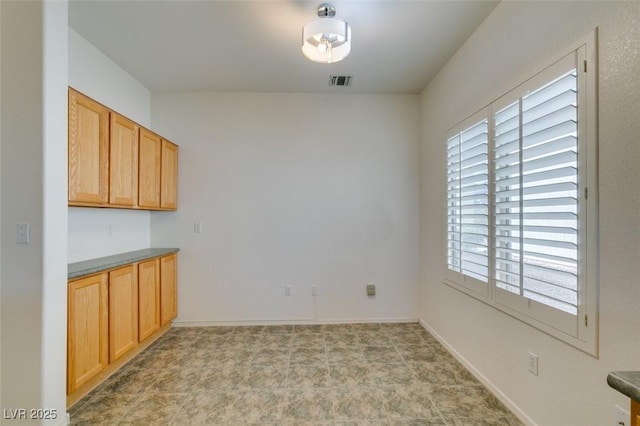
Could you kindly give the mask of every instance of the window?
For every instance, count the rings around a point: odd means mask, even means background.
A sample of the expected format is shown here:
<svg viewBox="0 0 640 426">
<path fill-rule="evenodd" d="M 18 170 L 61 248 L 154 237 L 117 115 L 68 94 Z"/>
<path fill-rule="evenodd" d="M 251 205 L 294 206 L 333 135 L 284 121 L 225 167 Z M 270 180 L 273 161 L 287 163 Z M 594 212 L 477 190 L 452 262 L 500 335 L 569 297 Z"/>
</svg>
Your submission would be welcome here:
<svg viewBox="0 0 640 426">
<path fill-rule="evenodd" d="M 596 111 L 595 34 L 573 51 L 447 132 L 447 251 L 446 282 L 499 309 L 592 354 L 597 355 L 597 340 L 596 165 Z"/>
</svg>

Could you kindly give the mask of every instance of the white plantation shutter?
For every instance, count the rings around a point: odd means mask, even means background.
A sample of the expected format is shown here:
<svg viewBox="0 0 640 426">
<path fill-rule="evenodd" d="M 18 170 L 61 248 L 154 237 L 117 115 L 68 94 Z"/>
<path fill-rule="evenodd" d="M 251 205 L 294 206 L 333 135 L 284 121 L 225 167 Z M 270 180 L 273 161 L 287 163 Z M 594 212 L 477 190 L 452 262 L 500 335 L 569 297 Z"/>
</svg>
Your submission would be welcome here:
<svg viewBox="0 0 640 426">
<path fill-rule="evenodd" d="M 489 216 L 488 175 L 489 171 L 488 134 L 488 123 L 487 114 L 484 110 L 479 121 L 472 117 L 453 130 L 447 140 L 447 261 L 448 275 L 462 274 L 461 281 L 474 291 L 486 292 L 489 274 L 488 246 L 489 232 Z"/>
<path fill-rule="evenodd" d="M 576 68 L 522 99 L 523 155 L 522 165 L 523 173 L 523 254 L 523 296 L 572 314 L 577 315 L 578 217 L 578 191 L 577 90 Z"/>
<path fill-rule="evenodd" d="M 558 329 L 575 334 L 577 328 L 575 318 L 578 312 L 579 227 L 578 188 L 578 101 L 577 54 L 573 53 L 529 82 L 509 93 L 496 103 L 493 115 L 493 159 L 494 185 L 493 189 L 494 233 L 493 237 L 494 275 L 497 301 L 531 315 L 541 314 Z"/>
<path fill-rule="evenodd" d="M 570 53 L 491 104 L 447 133 L 447 283 L 503 311 L 592 354 L 597 354 L 597 326 L 588 320 L 597 321 L 597 85 L 595 35 Z M 586 70 L 589 62 L 594 70 L 590 75 Z"/>
</svg>

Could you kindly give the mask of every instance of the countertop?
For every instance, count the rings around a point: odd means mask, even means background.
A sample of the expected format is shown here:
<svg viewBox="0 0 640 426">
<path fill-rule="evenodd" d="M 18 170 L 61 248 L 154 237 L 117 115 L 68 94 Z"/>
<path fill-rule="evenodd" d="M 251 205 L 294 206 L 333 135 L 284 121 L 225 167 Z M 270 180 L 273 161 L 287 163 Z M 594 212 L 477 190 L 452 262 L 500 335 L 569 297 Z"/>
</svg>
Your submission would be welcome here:
<svg viewBox="0 0 640 426">
<path fill-rule="evenodd" d="M 640 402 L 640 371 L 616 371 L 608 374 L 607 379 L 609 386 L 617 390 L 635 401 Z"/>
<path fill-rule="evenodd" d="M 68 264 L 68 279 L 78 278 L 111 269 L 137 262 L 169 254 L 178 252 L 179 248 L 149 248 L 93 259 Z"/>
</svg>

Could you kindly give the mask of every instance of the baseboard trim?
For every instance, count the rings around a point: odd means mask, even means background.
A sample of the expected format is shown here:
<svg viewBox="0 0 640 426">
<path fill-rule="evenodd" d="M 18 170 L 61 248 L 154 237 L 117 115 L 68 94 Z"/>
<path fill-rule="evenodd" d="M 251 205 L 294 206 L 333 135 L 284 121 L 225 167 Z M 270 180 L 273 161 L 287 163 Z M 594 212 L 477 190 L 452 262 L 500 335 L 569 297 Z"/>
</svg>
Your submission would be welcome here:
<svg viewBox="0 0 640 426">
<path fill-rule="evenodd" d="M 456 350 L 440 335 L 421 318 L 418 323 L 423 327 L 441 343 L 466 369 L 488 389 L 513 413 L 521 421 L 528 426 L 536 426 L 538 425 L 505 394 L 497 387 L 485 376 L 479 371 L 463 356 Z"/>
<path fill-rule="evenodd" d="M 283 325 L 306 325 L 341 324 L 376 323 L 417 323 L 420 321 L 416 318 L 406 317 L 408 318 L 369 318 L 347 319 L 329 319 L 321 320 L 311 319 L 267 320 L 234 320 L 228 321 L 224 320 L 216 321 L 172 321 L 173 327 L 197 327 L 220 326 L 238 326 Z"/>
</svg>

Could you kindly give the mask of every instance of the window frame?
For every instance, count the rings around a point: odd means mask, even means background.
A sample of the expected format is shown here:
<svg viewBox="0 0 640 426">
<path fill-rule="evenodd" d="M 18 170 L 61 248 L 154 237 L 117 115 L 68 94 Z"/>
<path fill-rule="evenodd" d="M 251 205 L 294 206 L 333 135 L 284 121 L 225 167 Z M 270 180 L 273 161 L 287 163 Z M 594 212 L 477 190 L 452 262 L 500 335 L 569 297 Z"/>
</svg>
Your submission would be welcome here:
<svg viewBox="0 0 640 426">
<path fill-rule="evenodd" d="M 536 73 L 526 78 L 482 109 L 451 128 L 445 134 L 445 145 L 453 135 L 486 118 L 488 122 L 488 135 L 489 237 L 488 241 L 489 259 L 489 278 L 488 283 L 448 270 L 448 231 L 449 223 L 448 196 L 445 205 L 445 276 L 444 283 L 593 356 L 598 358 L 598 307 L 599 285 L 598 220 L 598 171 L 597 167 L 598 133 L 598 90 L 597 29 L 558 54 Z M 528 89 L 538 88 L 553 80 L 553 69 L 566 58 L 576 54 L 578 101 L 578 169 L 577 173 L 578 185 L 578 276 L 577 315 L 573 315 L 519 295 L 511 294 L 495 285 L 495 249 L 494 245 L 495 229 L 494 209 L 495 195 L 494 112 L 516 100 Z M 445 181 L 448 174 L 448 165 L 445 169 Z M 445 185 L 448 194 L 448 181 Z"/>
</svg>

